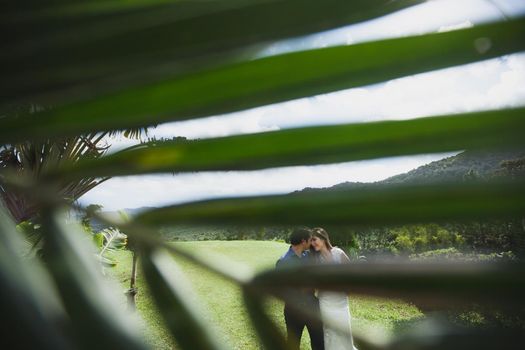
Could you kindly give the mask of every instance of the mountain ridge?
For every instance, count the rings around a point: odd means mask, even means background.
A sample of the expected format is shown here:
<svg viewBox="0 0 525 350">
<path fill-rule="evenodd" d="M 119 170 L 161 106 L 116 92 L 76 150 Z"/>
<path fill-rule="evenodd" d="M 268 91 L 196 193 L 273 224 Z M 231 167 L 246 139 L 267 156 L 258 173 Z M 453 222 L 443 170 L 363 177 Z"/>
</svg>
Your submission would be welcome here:
<svg viewBox="0 0 525 350">
<path fill-rule="evenodd" d="M 354 188 L 358 188 L 381 185 L 391 185 L 409 183 L 414 184 L 418 184 L 464 180 L 481 179 L 488 179 L 496 175 L 496 173 L 502 169 L 501 165 L 504 161 L 525 158 L 525 150 L 514 150 L 515 151 L 484 152 L 464 151 L 452 156 L 428 163 L 404 173 L 392 176 L 380 181 L 372 182 L 344 182 L 329 187 L 319 188 L 306 188 L 295 192 L 340 190 Z"/>
</svg>

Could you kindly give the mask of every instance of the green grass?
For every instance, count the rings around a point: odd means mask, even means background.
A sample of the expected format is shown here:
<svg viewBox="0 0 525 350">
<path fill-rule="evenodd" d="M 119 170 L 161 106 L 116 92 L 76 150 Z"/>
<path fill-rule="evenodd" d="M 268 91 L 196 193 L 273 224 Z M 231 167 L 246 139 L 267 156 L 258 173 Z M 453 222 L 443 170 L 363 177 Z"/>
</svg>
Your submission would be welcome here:
<svg viewBox="0 0 525 350">
<path fill-rule="evenodd" d="M 248 350 L 261 348 L 245 311 L 240 291 L 237 287 L 211 273 L 179 259 L 175 259 L 186 272 L 207 319 L 216 329 L 217 336 L 227 344 L 227 348 Z M 390 334 L 399 330 L 413 321 L 423 316 L 417 308 L 401 301 L 350 295 L 350 306 L 352 317 L 352 327 L 355 332 L 374 332 Z M 284 243 L 269 241 L 199 241 L 197 242 L 181 242 L 173 243 L 188 249 L 225 255 L 231 260 L 244 263 L 258 271 L 274 268 L 275 262 L 289 247 Z M 139 293 L 137 297 L 137 309 L 145 323 L 145 338 L 156 349 L 171 349 L 176 347 L 164 327 L 139 270 L 138 281 Z M 127 250 L 114 253 L 119 262 L 115 268 L 107 269 L 110 275 L 116 277 L 126 289 L 129 285 L 129 279 L 131 264 L 131 255 Z M 285 331 L 282 313 L 282 302 L 272 299 L 267 302 L 267 311 Z M 310 349 L 306 329 L 303 335 L 302 348 Z"/>
</svg>

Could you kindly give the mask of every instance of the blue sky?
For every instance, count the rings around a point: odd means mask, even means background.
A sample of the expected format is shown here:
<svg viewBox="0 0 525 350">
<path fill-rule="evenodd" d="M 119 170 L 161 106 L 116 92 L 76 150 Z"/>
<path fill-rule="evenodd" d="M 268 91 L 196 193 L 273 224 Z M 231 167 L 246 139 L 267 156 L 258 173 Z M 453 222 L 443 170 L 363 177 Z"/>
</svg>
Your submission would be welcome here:
<svg viewBox="0 0 525 350">
<path fill-rule="evenodd" d="M 204 138 L 282 129 L 307 125 L 332 124 L 383 120 L 406 119 L 434 115 L 482 110 L 508 106 L 520 106 L 525 104 L 525 52 L 504 57 L 393 80 L 385 83 L 316 96 L 257 108 L 241 112 L 189 121 L 164 124 L 150 131 L 150 135 L 162 137 L 184 136 L 190 138 Z M 327 187 L 346 181 L 374 182 L 409 170 L 452 154 L 433 154 L 316 166 L 291 167 L 245 172 L 209 172 L 194 174 L 137 176 L 113 178 L 89 192 L 80 199 L 81 204 L 100 203 L 108 210 L 163 205 L 216 197 L 262 194 L 287 193 L 307 187 Z M 289 40 L 269 45 L 259 55 L 271 55 L 294 50 L 348 44 L 384 38 L 458 29 L 481 23 L 525 14 L 525 0 L 463 0 L 459 1 L 435 0 L 424 4 L 375 20 L 297 39 Z M 110 140 L 117 148 L 130 144 L 124 140 Z"/>
</svg>

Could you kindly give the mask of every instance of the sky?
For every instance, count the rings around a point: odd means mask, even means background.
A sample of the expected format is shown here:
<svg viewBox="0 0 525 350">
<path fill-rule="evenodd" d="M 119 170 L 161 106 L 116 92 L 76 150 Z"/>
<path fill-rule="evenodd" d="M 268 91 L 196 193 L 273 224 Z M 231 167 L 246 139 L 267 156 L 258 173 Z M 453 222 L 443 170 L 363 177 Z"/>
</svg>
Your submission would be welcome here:
<svg viewBox="0 0 525 350">
<path fill-rule="evenodd" d="M 182 136 L 193 139 L 262 132 L 311 125 L 332 124 L 407 119 L 434 115 L 458 113 L 504 107 L 525 105 L 525 52 L 477 63 L 444 69 L 393 80 L 384 83 L 315 96 L 223 115 L 182 122 L 167 123 L 149 130 L 149 136 L 166 137 Z M 89 192 L 78 201 L 85 205 L 94 203 L 103 205 L 105 210 L 167 205 L 210 198 L 264 194 L 288 193 L 308 187 L 322 188 L 348 181 L 375 182 L 455 154 L 441 153 L 314 166 L 301 166 L 249 171 L 214 172 L 118 177 L 109 180 Z M 258 56 L 274 55 L 290 51 L 338 45 L 350 45 L 360 42 L 440 31 L 453 30 L 500 19 L 525 15 L 525 0 L 435 0 L 382 18 L 326 32 L 271 44 L 261 51 Z M 110 140 L 114 150 L 130 145 L 132 141 L 121 139 Z"/>
</svg>

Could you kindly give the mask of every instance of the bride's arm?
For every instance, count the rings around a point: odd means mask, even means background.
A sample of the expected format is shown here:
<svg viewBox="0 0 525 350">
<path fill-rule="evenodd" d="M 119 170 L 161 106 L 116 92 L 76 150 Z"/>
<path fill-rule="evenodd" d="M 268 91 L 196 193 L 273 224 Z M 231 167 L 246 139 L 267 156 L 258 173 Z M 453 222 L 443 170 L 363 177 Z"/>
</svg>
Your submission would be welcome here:
<svg viewBox="0 0 525 350">
<path fill-rule="evenodd" d="M 345 250 L 339 249 L 340 252 L 339 252 L 341 256 L 341 260 L 340 258 L 341 263 L 349 263 L 351 262 L 349 258 L 345 252 L 343 251 Z"/>
</svg>

